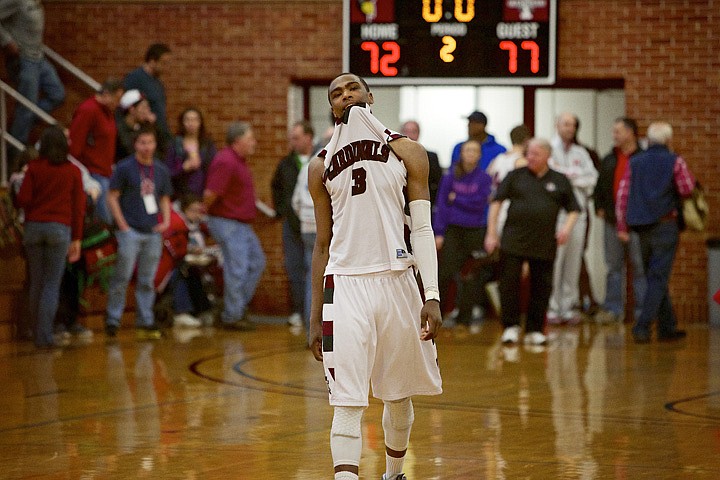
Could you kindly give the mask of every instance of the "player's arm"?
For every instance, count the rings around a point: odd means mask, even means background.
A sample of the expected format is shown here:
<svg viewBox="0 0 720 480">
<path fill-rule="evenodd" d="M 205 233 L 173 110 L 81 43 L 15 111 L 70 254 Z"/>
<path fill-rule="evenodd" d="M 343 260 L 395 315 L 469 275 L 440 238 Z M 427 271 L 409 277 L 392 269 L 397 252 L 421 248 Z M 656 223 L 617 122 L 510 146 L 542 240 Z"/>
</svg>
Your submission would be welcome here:
<svg viewBox="0 0 720 480">
<path fill-rule="evenodd" d="M 313 200 L 316 223 L 316 238 L 312 256 L 311 281 L 311 310 L 309 322 L 309 346 L 316 360 L 322 360 L 322 319 L 323 297 L 323 284 L 324 274 L 329 258 L 329 247 L 332 234 L 332 217 L 331 200 L 323 182 L 324 164 L 322 158 L 316 157 L 309 163 L 308 178 L 308 187 Z"/>
<path fill-rule="evenodd" d="M 431 223 L 431 209 L 428 182 L 429 165 L 425 149 L 418 143 L 406 138 L 400 138 L 391 142 L 390 146 L 398 157 L 402 159 L 408 172 L 407 187 L 411 221 L 411 233 L 410 237 L 417 266 L 421 276 L 426 300 L 421 312 L 421 339 L 430 340 L 436 337 L 442 324 L 438 283 L 437 255 L 434 235 Z"/>
</svg>

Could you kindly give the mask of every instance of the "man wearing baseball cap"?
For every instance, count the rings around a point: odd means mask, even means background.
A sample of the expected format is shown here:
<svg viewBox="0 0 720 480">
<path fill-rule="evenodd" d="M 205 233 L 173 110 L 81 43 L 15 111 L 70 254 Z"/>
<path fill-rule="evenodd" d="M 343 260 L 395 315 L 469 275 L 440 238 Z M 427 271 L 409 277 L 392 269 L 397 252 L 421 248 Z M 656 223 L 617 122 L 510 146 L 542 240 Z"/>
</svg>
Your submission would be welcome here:
<svg viewBox="0 0 720 480">
<path fill-rule="evenodd" d="M 118 133 L 115 156 L 118 161 L 134 153 L 134 136 L 143 124 L 155 125 L 156 121 L 156 115 L 151 111 L 149 103 L 145 96 L 138 89 L 132 89 L 125 92 L 121 98 L 119 106 L 116 112 L 116 120 Z"/>
<path fill-rule="evenodd" d="M 487 116 L 483 113 L 479 111 L 474 111 L 467 117 L 468 123 L 468 140 L 475 140 L 481 143 L 481 152 L 480 167 L 484 170 L 486 170 L 491 161 L 498 155 L 505 152 L 506 148 L 497 143 L 494 136 L 486 132 Z M 451 167 L 459 160 L 461 147 L 466 141 L 462 141 L 455 145 L 452 153 Z"/>
</svg>

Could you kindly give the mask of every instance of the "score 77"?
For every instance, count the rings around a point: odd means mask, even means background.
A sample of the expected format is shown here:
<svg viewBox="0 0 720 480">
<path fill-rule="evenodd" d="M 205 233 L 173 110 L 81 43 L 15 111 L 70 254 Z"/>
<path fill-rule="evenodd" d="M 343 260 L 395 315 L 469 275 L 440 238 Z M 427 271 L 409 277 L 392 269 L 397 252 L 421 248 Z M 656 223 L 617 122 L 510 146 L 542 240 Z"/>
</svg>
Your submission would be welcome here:
<svg viewBox="0 0 720 480">
<path fill-rule="evenodd" d="M 400 60 L 400 47 L 396 41 L 389 41 L 383 42 L 382 46 L 384 53 L 380 56 L 380 48 L 376 42 L 370 41 L 365 41 L 360 44 L 361 49 L 370 53 L 370 71 L 374 74 L 380 73 L 384 76 L 389 77 L 396 76 L 398 72 L 397 68 L 391 65 Z"/>
<path fill-rule="evenodd" d="M 539 47 L 535 41 L 525 40 L 520 45 L 523 50 L 530 51 L 530 70 L 533 74 L 539 72 L 540 59 L 539 61 L 540 51 Z M 508 64 L 508 71 L 513 74 L 517 72 L 517 62 L 518 48 L 514 41 L 504 40 L 499 43 L 500 49 L 508 51 L 509 55 Z"/>
</svg>

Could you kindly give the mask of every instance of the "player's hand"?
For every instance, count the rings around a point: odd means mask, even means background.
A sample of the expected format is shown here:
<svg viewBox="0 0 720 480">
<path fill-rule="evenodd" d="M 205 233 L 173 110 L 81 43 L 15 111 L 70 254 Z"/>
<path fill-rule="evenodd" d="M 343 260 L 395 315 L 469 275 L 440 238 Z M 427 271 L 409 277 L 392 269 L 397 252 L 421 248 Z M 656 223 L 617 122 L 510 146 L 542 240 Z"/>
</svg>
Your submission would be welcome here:
<svg viewBox="0 0 720 480">
<path fill-rule="evenodd" d="M 617 234 L 618 239 L 622 242 L 624 243 L 628 243 L 630 239 L 630 237 L 628 232 L 620 231 Z"/>
<path fill-rule="evenodd" d="M 436 300 L 428 300 L 423 306 L 420 314 L 421 318 L 421 334 L 420 336 L 421 340 L 426 341 L 436 338 L 442 325 L 442 315 L 440 309 L 440 303 Z"/>
<path fill-rule="evenodd" d="M 323 361 L 322 346 L 322 322 L 312 321 L 311 319 L 308 338 L 308 345 L 315 359 L 319 361 Z"/>
</svg>

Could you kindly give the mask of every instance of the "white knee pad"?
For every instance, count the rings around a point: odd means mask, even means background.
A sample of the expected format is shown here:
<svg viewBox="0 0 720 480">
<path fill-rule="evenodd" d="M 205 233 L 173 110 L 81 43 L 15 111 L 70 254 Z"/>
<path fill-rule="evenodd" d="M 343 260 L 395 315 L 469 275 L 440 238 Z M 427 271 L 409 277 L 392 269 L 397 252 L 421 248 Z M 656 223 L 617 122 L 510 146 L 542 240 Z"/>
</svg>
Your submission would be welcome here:
<svg viewBox="0 0 720 480">
<path fill-rule="evenodd" d="M 398 401 L 388 401 L 384 402 L 384 408 L 382 422 L 385 435 L 385 442 L 386 446 L 393 450 L 400 451 L 407 449 L 412 425 L 414 421 L 414 409 L 410 398 L 406 398 Z"/>
<path fill-rule="evenodd" d="M 334 409 L 334 415 L 331 430 L 331 437 L 330 442 L 334 466 L 343 465 L 350 465 L 359 466 L 362 448 L 361 427 L 361 422 L 363 413 L 365 407 L 358 407 L 336 406 Z"/>
</svg>

